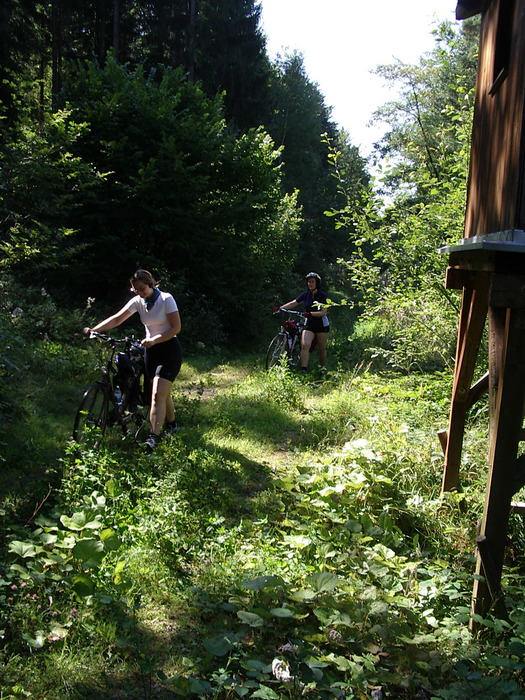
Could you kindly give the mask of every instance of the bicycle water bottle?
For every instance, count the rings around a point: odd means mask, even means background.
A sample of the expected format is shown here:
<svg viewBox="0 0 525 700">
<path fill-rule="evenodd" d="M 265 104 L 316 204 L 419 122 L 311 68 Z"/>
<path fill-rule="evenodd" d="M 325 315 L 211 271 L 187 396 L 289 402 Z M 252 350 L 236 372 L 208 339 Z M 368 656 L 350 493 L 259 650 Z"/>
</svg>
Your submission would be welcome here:
<svg viewBox="0 0 525 700">
<path fill-rule="evenodd" d="M 121 388 L 117 386 L 114 391 L 114 397 L 117 405 L 121 405 L 122 403 L 122 393 Z"/>
</svg>

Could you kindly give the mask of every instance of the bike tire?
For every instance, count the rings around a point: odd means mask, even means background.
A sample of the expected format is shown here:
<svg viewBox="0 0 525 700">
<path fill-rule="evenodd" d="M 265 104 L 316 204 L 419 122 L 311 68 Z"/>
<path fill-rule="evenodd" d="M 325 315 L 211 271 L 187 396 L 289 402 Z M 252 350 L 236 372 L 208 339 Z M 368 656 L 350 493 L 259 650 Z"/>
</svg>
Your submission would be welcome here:
<svg viewBox="0 0 525 700">
<path fill-rule="evenodd" d="M 279 363 L 283 355 L 288 356 L 288 345 L 285 333 L 278 333 L 272 340 L 269 345 L 266 356 L 266 361 L 265 366 L 267 371 L 268 370 Z"/>
<path fill-rule="evenodd" d="M 290 356 L 289 363 L 290 368 L 294 369 L 298 367 L 300 363 L 301 349 L 301 338 L 302 337 L 298 336 L 292 340 L 292 347 L 290 352 Z"/>
<path fill-rule="evenodd" d="M 106 387 L 100 382 L 95 382 L 85 392 L 76 415 L 73 432 L 73 437 L 74 441 L 80 443 L 85 440 L 87 432 L 96 429 L 100 436 L 95 438 L 97 444 L 105 433 L 108 421 L 109 400 Z"/>
</svg>

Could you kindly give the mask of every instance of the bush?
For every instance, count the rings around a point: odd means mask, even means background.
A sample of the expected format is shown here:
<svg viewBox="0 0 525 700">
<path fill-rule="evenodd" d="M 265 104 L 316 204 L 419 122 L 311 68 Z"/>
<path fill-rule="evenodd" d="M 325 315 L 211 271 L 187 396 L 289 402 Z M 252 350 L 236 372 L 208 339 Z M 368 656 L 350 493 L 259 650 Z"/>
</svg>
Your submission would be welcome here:
<svg viewBox="0 0 525 700">
<path fill-rule="evenodd" d="M 360 352 L 362 360 L 371 360 L 373 366 L 379 369 L 392 369 L 398 372 L 407 373 L 413 371 L 432 371 L 452 368 L 454 363 L 457 327 L 457 310 L 450 304 L 443 303 L 443 295 L 431 289 L 421 297 L 394 294 L 382 300 L 381 307 L 366 312 L 356 324 L 353 334 L 349 340 L 356 350 Z"/>
</svg>

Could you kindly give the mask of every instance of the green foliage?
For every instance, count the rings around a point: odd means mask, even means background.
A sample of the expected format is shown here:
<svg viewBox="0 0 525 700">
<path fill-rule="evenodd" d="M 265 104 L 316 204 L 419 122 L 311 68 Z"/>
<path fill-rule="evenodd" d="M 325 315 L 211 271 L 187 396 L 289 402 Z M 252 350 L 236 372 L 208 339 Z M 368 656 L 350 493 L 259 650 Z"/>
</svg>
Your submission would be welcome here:
<svg viewBox="0 0 525 700">
<path fill-rule="evenodd" d="M 466 628 L 471 585 L 473 524 L 482 507 L 482 489 L 475 465 L 476 449 L 467 441 L 465 452 L 472 465 L 465 476 L 466 492 L 454 498 L 439 499 L 441 459 L 433 430 L 446 418 L 449 377 L 408 376 L 389 381 L 340 369 L 321 381 L 306 381 L 283 365 L 270 372 L 204 359 L 184 366 L 175 400 L 185 429 L 148 456 L 124 442 L 112 448 L 64 449 L 53 490 L 30 518 L 14 519 L 7 499 L 3 508 L 3 550 L 0 593 L 3 601 L 2 685 L 16 695 L 21 659 L 26 667 L 22 691 L 46 696 L 46 682 L 56 689 L 66 667 L 69 675 L 60 697 L 121 691 L 129 697 L 148 697 L 152 687 L 182 696 L 321 697 L 361 696 L 372 686 L 397 697 L 458 697 L 467 685 L 477 692 L 501 691 L 517 698 L 522 672 L 522 612 L 519 603 L 512 604 L 511 628 L 490 619 L 480 621 L 485 635 L 475 640 Z M 50 356 L 56 365 L 55 384 L 93 361 L 85 354 L 60 352 L 58 343 L 45 344 L 39 362 Z M 504 581 L 509 597 L 519 600 L 519 579 Z"/>
<path fill-rule="evenodd" d="M 295 268 L 303 274 L 306 269 L 317 269 L 325 280 L 329 269 L 331 278 L 334 274 L 330 268 L 337 256 L 346 255 L 353 247 L 335 230 L 333 221 L 323 215 L 330 208 L 338 209 L 345 204 L 333 176 L 333 166 L 330 160 L 328 141 L 334 141 L 340 153 L 339 177 L 346 188 L 354 192 L 369 179 L 365 169 L 365 164 L 358 151 L 351 143 L 349 134 L 339 131 L 330 119 L 330 111 L 327 107 L 317 85 L 310 80 L 306 73 L 302 56 L 296 53 L 277 59 L 274 63 L 269 89 L 269 114 L 264 120 L 265 127 L 282 150 L 283 186 L 288 193 L 298 190 L 298 201 L 302 208 L 303 220 L 300 231 L 300 243 Z"/>
<path fill-rule="evenodd" d="M 454 343 L 452 335 L 456 325 L 451 316 L 458 303 L 443 287 L 445 261 L 439 250 L 443 245 L 457 242 L 462 236 L 473 106 L 476 58 L 475 34 L 468 29 L 455 29 L 445 22 L 436 31 L 436 48 L 415 66 L 402 65 L 384 66 L 378 69 L 390 85 L 398 85 L 399 99 L 384 106 L 376 115 L 393 126 L 377 149 L 384 159 L 379 165 L 374 186 L 363 190 L 359 198 L 346 189 L 339 173 L 343 168 L 338 148 L 330 141 L 331 157 L 341 193 L 346 197 L 346 206 L 338 212 L 330 212 L 336 219 L 338 228 L 347 232 L 355 246 L 352 256 L 340 261 L 348 273 L 354 293 L 364 314 L 355 331 L 354 341 L 376 359 L 380 359 L 389 367 L 406 371 L 416 368 L 442 367 L 449 365 Z"/>
<path fill-rule="evenodd" d="M 37 126 L 23 126 L 8 138 L 0 153 L 0 178 L 3 194 L 0 206 L 2 269 L 31 269 L 31 284 L 42 284 L 46 274 L 60 275 L 74 259 L 71 255 L 76 223 L 75 210 L 80 206 L 79 193 L 97 198 L 104 177 L 78 155 L 73 155 L 74 144 L 79 140 L 81 132 L 86 128 L 85 124 L 75 123 L 69 111 L 56 111 Z"/>
<path fill-rule="evenodd" d="M 431 288 L 425 291 L 422 298 L 420 293 L 404 293 L 392 294 L 384 299 L 380 309 L 363 313 L 356 324 L 349 343 L 358 358 L 376 369 L 389 369 L 405 373 L 449 369 L 453 368 L 456 344 L 457 307 L 453 304 L 443 305 L 444 290 Z"/>
<path fill-rule="evenodd" d="M 220 98 L 207 99 L 199 85 L 187 81 L 180 70 L 158 70 L 147 76 L 140 70 L 132 73 L 110 60 L 102 70 L 90 63 L 64 93 L 68 109 L 58 114 L 41 141 L 31 140 L 26 146 L 28 157 L 20 160 L 35 177 L 34 161 L 46 163 L 45 181 L 58 192 L 53 200 L 42 190 L 29 189 L 20 177 L 6 179 L 21 155 L 21 142 L 13 146 L 13 156 L 4 169 L 7 190 L 5 223 L 7 227 L 6 262 L 24 280 L 45 284 L 47 290 L 78 299 L 100 296 L 100 279 L 106 279 L 102 297 L 122 299 L 124 282 L 139 264 L 152 269 L 172 288 L 188 317 L 203 315 L 213 301 L 215 341 L 237 335 L 238 312 L 251 304 L 261 304 L 274 277 L 284 272 L 283 262 L 295 239 L 298 221 L 294 195 L 282 197 L 276 151 L 269 137 L 259 129 L 236 139 L 226 128 Z M 39 208 L 23 199 L 24 193 L 35 191 L 47 206 Z M 31 207 L 35 214 L 28 226 L 21 214 Z M 51 150 L 54 158 L 44 157 Z M 8 223 L 20 218 L 21 224 Z"/>
</svg>

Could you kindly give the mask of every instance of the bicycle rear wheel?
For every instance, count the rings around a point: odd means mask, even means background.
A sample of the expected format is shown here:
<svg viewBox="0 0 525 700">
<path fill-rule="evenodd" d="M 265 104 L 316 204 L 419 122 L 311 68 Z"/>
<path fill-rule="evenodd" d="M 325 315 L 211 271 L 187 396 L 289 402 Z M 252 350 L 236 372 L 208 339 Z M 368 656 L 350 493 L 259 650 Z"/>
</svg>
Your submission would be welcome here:
<svg viewBox="0 0 525 700">
<path fill-rule="evenodd" d="M 271 341 L 266 354 L 266 362 L 265 366 L 267 370 L 279 363 L 279 362 L 283 355 L 288 355 L 288 350 L 287 337 L 285 333 L 278 333 Z"/>
<path fill-rule="evenodd" d="M 108 423 L 108 411 L 109 403 L 106 387 L 100 382 L 95 382 L 85 392 L 76 415 L 73 433 L 73 439 L 77 442 L 84 442 L 88 432 L 95 432 L 100 434 L 95 439 L 97 443 L 104 434 Z"/>
</svg>

